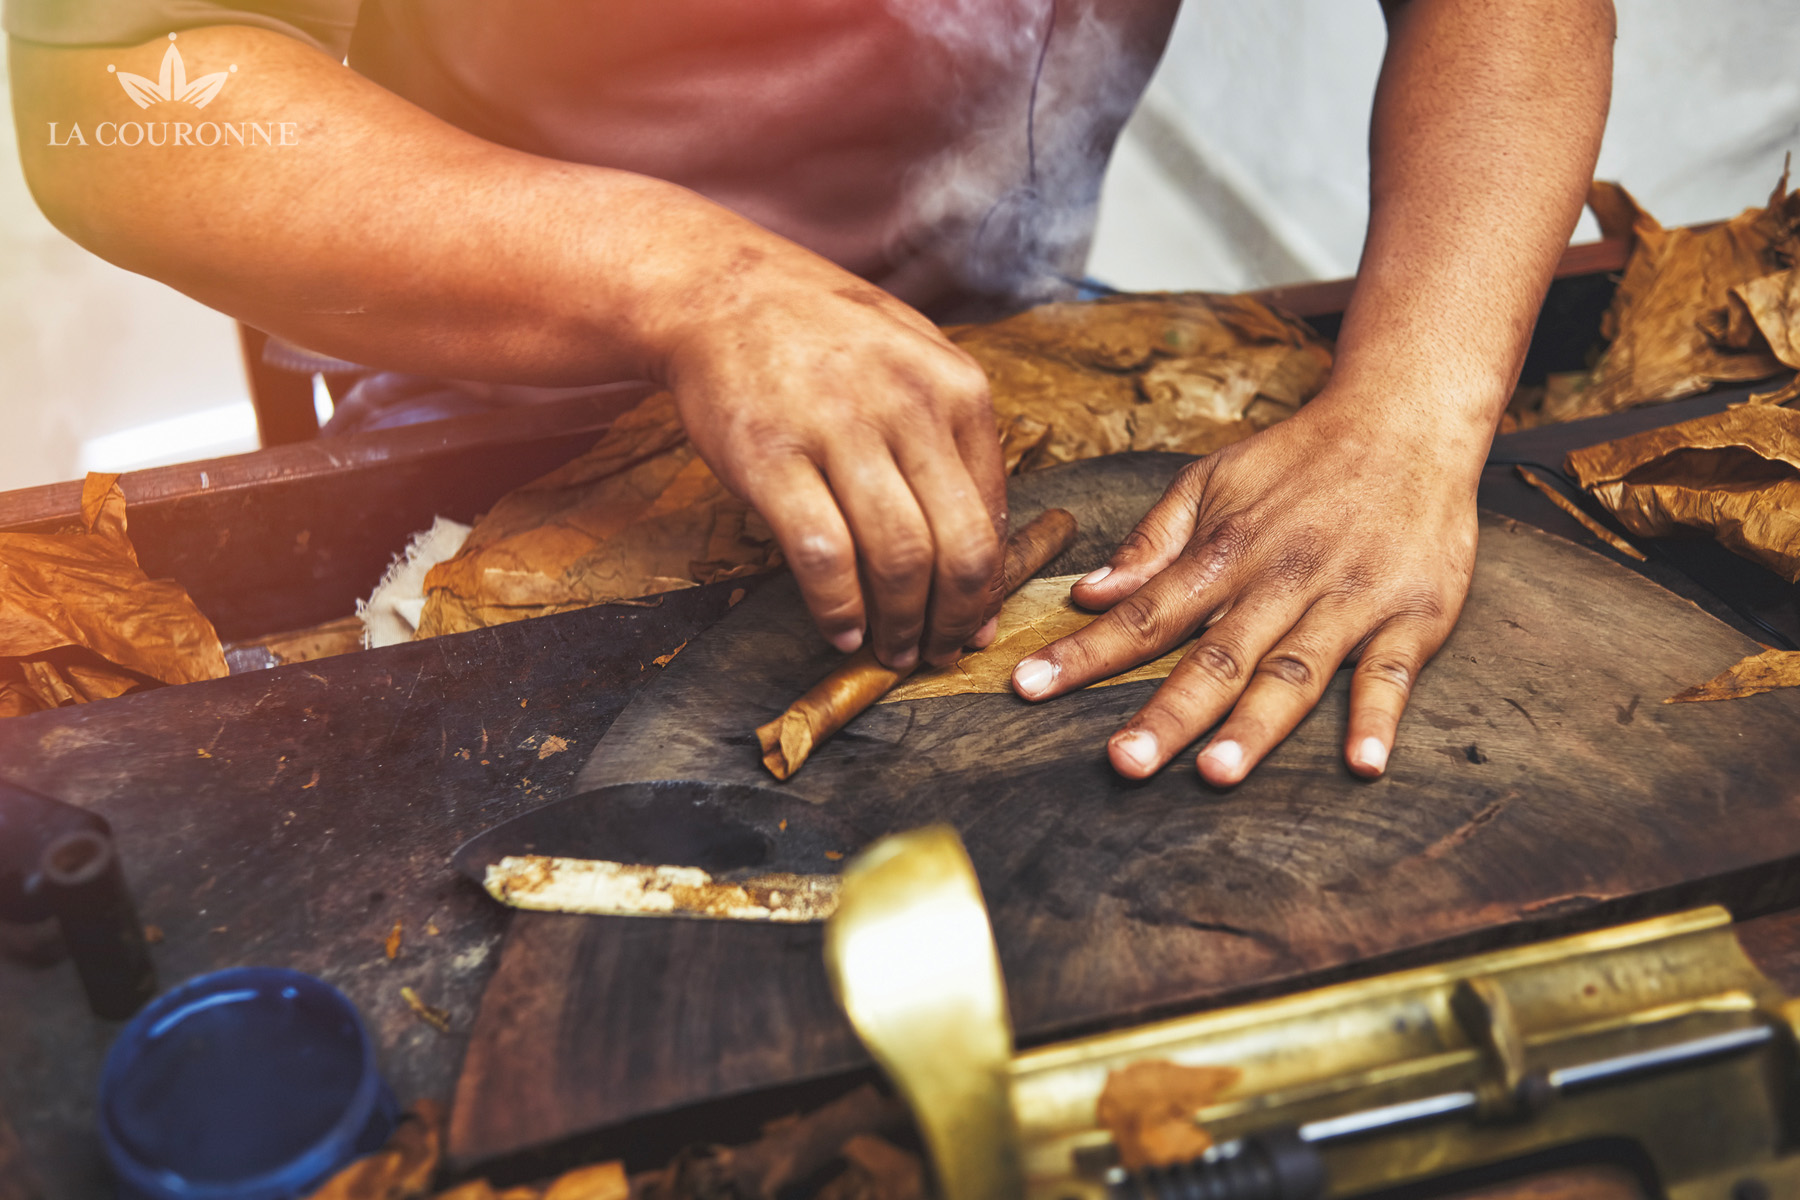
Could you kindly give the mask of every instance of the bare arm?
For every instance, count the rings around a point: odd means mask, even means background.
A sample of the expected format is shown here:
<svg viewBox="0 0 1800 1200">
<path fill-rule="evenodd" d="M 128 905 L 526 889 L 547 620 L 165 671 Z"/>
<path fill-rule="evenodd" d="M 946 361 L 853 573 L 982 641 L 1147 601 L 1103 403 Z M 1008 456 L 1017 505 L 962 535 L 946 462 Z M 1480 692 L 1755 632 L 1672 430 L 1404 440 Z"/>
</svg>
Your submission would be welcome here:
<svg viewBox="0 0 1800 1200">
<path fill-rule="evenodd" d="M 158 110 L 139 111 L 107 67 L 154 76 L 166 42 L 130 49 L 64 49 L 12 42 L 10 64 L 26 176 L 44 212 L 71 237 L 120 266 L 157 278 L 218 309 L 313 349 L 355 361 L 445 377 L 555 385 L 647 377 L 673 387 L 694 443 L 722 479 L 770 519 L 825 635 L 847 650 L 861 642 L 866 621 L 876 652 L 893 665 L 952 657 L 997 606 L 998 530 L 1004 528 L 1004 490 L 985 382 L 979 369 L 918 313 L 832 264 L 681 187 L 637 175 L 534 157 L 463 133 L 291 38 L 247 27 L 221 26 L 183 32 L 178 43 L 190 76 L 238 68 L 204 113 L 168 104 L 161 120 L 295 123 L 293 146 L 99 146 L 100 123 L 159 120 Z M 50 146 L 48 123 L 87 130 L 88 146 Z"/>
<path fill-rule="evenodd" d="M 1477 541 L 1475 494 L 1481 467 L 1518 372 L 1541 299 L 1577 218 L 1594 163 L 1608 105 L 1613 24 L 1611 0 L 1412 0 L 1387 5 L 1391 35 L 1373 113 L 1371 221 L 1358 284 L 1341 331 L 1337 361 L 1327 389 L 1297 416 L 1187 468 L 1104 569 L 1076 586 L 1077 600 L 1110 613 L 1019 666 L 1014 687 L 1032 700 L 1056 695 L 1165 652 L 1212 621 L 1195 649 L 1108 746 L 1115 769 L 1134 778 L 1152 774 L 1212 726 L 1224 721 L 1197 760 L 1201 775 L 1216 786 L 1237 783 L 1313 709 L 1340 663 L 1356 660 L 1344 756 L 1353 772 L 1372 777 L 1385 770 L 1403 708 L 1420 671 L 1449 634 L 1467 593 Z"/>
</svg>

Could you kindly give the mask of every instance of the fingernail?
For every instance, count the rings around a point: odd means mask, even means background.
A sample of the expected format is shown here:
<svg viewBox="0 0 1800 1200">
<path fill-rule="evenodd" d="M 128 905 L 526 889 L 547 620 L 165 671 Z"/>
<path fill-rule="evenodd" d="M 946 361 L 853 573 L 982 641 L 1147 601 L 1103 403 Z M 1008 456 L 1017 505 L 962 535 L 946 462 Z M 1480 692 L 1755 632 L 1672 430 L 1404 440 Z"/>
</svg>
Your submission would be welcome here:
<svg viewBox="0 0 1800 1200">
<path fill-rule="evenodd" d="M 1371 736 L 1363 739 L 1358 745 L 1354 756 L 1357 764 L 1378 773 L 1385 769 L 1389 752 L 1387 746 L 1377 737 Z"/>
<path fill-rule="evenodd" d="M 904 671 L 912 669 L 919 661 L 919 653 L 917 647 L 912 647 L 894 656 L 888 664 L 890 669 L 898 671 Z"/>
<path fill-rule="evenodd" d="M 1055 668 L 1049 663 L 1042 660 L 1028 658 L 1021 661 L 1015 669 L 1013 676 L 1015 687 L 1023 694 L 1029 697 L 1035 697 L 1045 691 L 1052 684 L 1055 674 Z"/>
<path fill-rule="evenodd" d="M 858 627 L 832 636 L 829 640 L 832 645 L 841 652 L 847 654 L 855 652 L 863 644 L 864 636 L 864 631 Z"/>
<path fill-rule="evenodd" d="M 998 622 L 997 617 L 993 617 L 983 624 L 975 634 L 970 644 L 976 649 L 984 649 L 992 643 L 997 635 Z"/>
<path fill-rule="evenodd" d="M 1211 743 L 1202 752 L 1200 757 L 1208 759 L 1227 772 L 1235 773 L 1242 763 L 1244 758 L 1243 748 L 1234 740 L 1224 740 Z"/>
<path fill-rule="evenodd" d="M 1109 566 L 1103 566 L 1086 575 L 1078 582 L 1078 586 L 1085 586 L 1097 584 L 1107 578 L 1112 572 L 1113 568 Z"/>
<path fill-rule="evenodd" d="M 1154 765 L 1158 756 L 1158 742 L 1154 734 L 1143 730 L 1134 730 L 1114 738 L 1113 745 L 1118 752 L 1138 766 L 1148 768 Z"/>
</svg>

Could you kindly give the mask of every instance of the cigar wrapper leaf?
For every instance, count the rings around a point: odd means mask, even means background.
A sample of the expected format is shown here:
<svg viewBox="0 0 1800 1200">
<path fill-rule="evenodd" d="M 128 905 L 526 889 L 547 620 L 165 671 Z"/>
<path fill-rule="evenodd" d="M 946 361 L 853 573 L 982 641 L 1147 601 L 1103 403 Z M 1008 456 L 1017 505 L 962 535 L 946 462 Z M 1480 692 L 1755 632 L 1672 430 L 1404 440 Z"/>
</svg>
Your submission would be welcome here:
<svg viewBox="0 0 1800 1200">
<path fill-rule="evenodd" d="M 916 667 L 899 672 L 881 664 L 866 643 L 774 720 L 757 729 L 763 763 L 779 781 L 790 778 L 818 746 L 913 673 Z M 1004 591 L 1010 594 L 1071 545 L 1078 529 L 1075 518 L 1064 509 L 1049 509 L 1009 537 L 1003 553 Z"/>
</svg>

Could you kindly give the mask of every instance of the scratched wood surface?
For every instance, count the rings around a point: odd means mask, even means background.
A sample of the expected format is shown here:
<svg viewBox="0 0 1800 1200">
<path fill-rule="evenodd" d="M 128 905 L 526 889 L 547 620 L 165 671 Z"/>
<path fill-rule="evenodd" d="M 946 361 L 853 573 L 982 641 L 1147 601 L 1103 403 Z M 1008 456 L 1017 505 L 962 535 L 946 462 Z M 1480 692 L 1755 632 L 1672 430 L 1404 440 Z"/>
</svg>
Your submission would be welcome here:
<svg viewBox="0 0 1800 1200">
<path fill-rule="evenodd" d="M 777 579 L 691 645 L 618 717 L 573 788 L 671 778 L 776 786 L 823 806 L 858 839 L 939 820 L 959 828 L 984 882 L 1020 1037 L 1038 1040 L 1709 900 L 1765 909 L 1788 898 L 1800 836 L 1800 693 L 1771 694 L 1726 704 L 1663 706 L 1661 699 L 1757 649 L 1747 638 L 1610 560 L 1500 516 L 1483 515 L 1477 580 L 1456 632 L 1419 684 L 1388 776 L 1358 782 L 1340 764 L 1348 676 L 1339 674 L 1319 710 L 1240 788 L 1222 793 L 1200 785 L 1189 757 L 1142 785 L 1119 780 L 1104 762 L 1103 738 L 1151 694 L 1149 682 L 1084 692 L 1033 708 L 1009 695 L 962 696 L 880 706 L 859 718 L 786 785 L 773 785 L 758 763 L 752 732 L 831 665 L 789 581 Z M 517 914 L 481 1009 L 458 1087 L 450 1150 L 464 1164 L 609 1128 L 635 1130 L 652 1114 L 855 1070 L 866 1060 L 828 998 L 817 929 Z M 1015 482 L 1015 518 L 1061 503 L 1083 519 L 1084 539 L 1047 574 L 1091 568 L 1180 465 L 1172 456 L 1133 456 L 1076 465 Z"/>
</svg>

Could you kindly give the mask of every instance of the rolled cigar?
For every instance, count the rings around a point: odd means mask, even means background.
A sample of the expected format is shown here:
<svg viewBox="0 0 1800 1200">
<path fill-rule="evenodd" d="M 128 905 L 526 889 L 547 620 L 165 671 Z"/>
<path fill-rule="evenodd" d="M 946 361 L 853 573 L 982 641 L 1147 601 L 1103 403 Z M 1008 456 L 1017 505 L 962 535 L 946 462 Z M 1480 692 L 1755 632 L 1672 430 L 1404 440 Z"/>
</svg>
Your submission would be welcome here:
<svg viewBox="0 0 1800 1200">
<path fill-rule="evenodd" d="M 757 729 L 764 764 L 777 779 L 786 780 L 795 773 L 816 747 L 917 670 L 896 671 L 881 664 L 866 643 L 774 720 Z M 1074 517 L 1064 509 L 1049 509 L 1009 537 L 1003 552 L 1004 593 L 1009 595 L 1072 544 L 1078 527 Z"/>
</svg>

